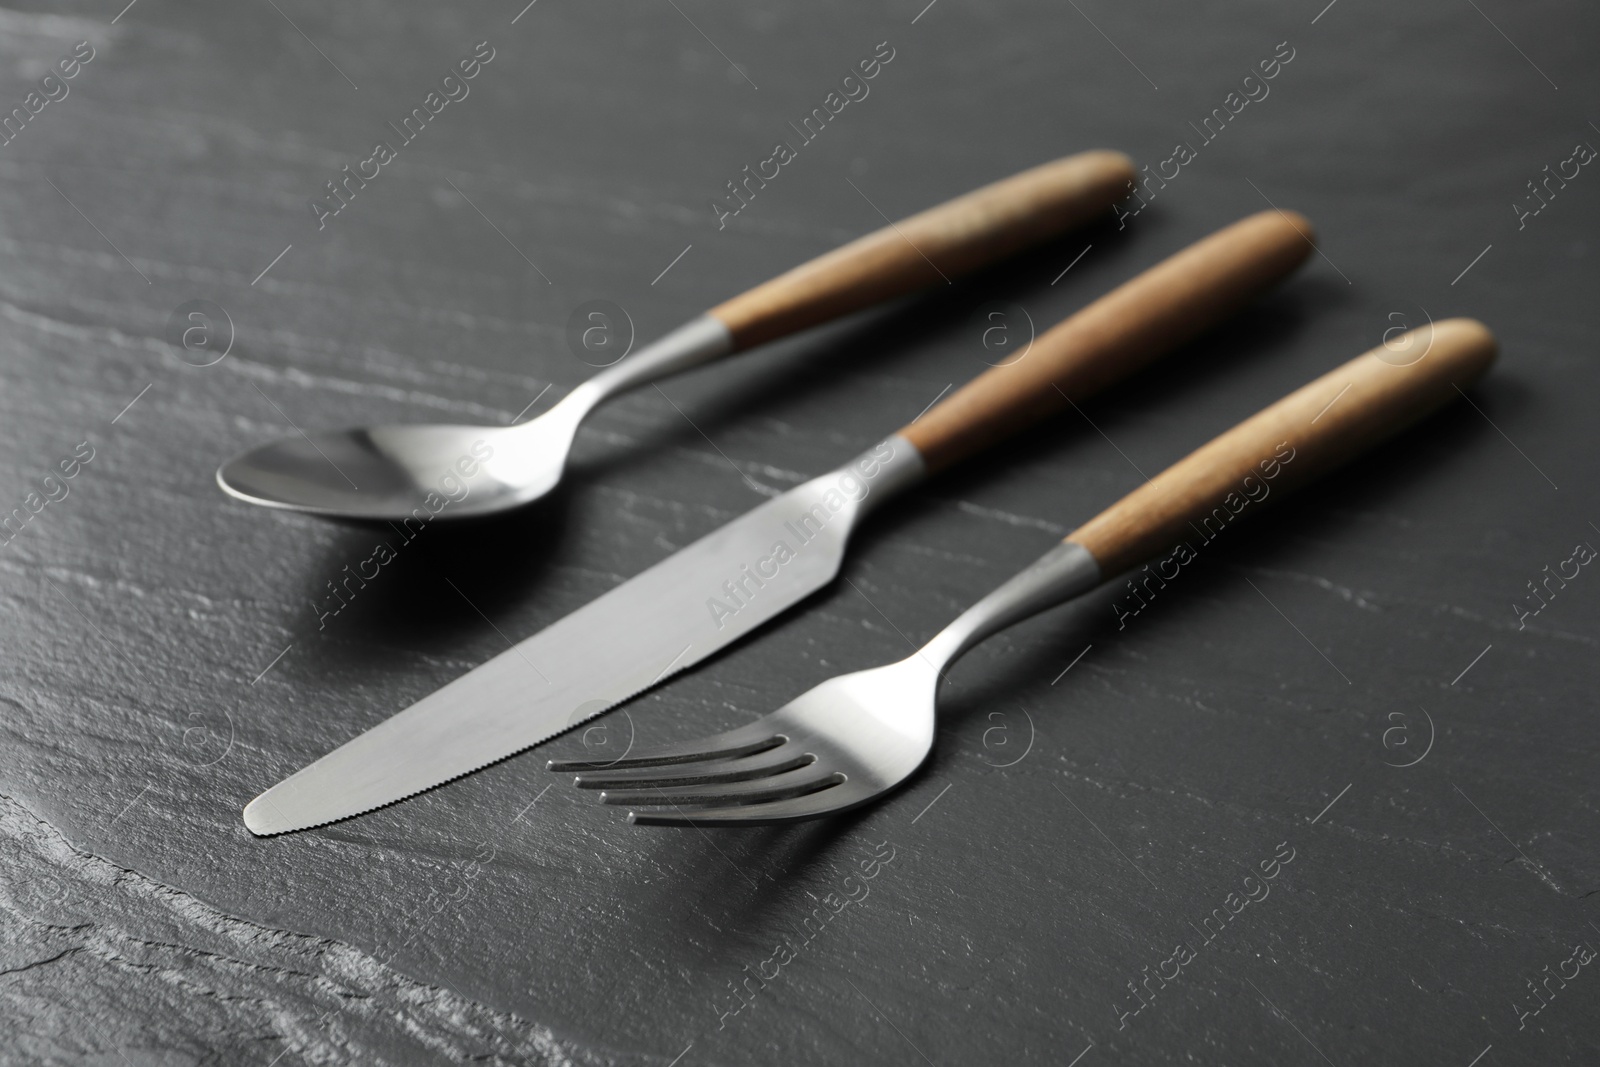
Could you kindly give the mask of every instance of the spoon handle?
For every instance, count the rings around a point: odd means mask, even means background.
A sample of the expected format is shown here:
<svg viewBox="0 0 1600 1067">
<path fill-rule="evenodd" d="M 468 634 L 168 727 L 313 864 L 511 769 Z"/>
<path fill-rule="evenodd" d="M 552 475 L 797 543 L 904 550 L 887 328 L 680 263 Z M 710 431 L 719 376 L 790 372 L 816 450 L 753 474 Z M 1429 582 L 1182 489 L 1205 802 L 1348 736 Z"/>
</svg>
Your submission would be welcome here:
<svg viewBox="0 0 1600 1067">
<path fill-rule="evenodd" d="M 723 303 L 600 372 L 570 394 L 571 411 L 578 417 L 608 398 L 659 379 L 897 297 L 942 284 L 1056 236 L 1103 213 L 1131 190 L 1135 173 L 1130 159 L 1117 151 L 1097 150 L 1072 155 L 1013 175 L 874 232 L 812 260 Z"/>
<path fill-rule="evenodd" d="M 708 314 L 725 325 L 732 339 L 732 351 L 739 351 L 913 292 L 943 284 L 1091 221 L 1129 193 L 1136 175 L 1130 159 L 1118 151 L 1098 150 L 1076 154 L 1018 173 L 873 232 L 795 268 L 713 308 Z"/>
</svg>

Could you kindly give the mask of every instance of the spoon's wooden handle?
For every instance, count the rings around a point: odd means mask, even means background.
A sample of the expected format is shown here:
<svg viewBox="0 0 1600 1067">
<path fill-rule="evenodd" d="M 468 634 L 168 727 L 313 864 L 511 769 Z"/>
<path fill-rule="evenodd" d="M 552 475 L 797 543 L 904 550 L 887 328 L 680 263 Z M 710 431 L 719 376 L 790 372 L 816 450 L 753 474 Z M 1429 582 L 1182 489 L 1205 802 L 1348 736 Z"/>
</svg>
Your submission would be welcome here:
<svg viewBox="0 0 1600 1067">
<path fill-rule="evenodd" d="M 808 262 L 723 303 L 708 313 L 728 327 L 738 351 L 930 286 L 939 285 L 1088 222 L 1126 195 L 1136 174 L 1127 155 L 1099 149 L 1067 157 L 1022 172 L 885 227 Z"/>
<path fill-rule="evenodd" d="M 917 447 L 930 470 L 942 469 L 1065 408 L 1138 369 L 1230 315 L 1242 305 L 1292 272 L 1312 252 L 1314 235 L 1310 222 L 1296 213 L 1273 210 L 1248 217 L 1189 246 L 1086 307 L 1037 338 L 1024 355 L 984 373 L 899 432 Z"/>
<path fill-rule="evenodd" d="M 1259 507 L 1262 501 L 1309 482 L 1394 434 L 1455 397 L 1479 378 L 1496 357 L 1496 341 L 1488 329 L 1476 321 L 1459 317 L 1420 328 L 1357 357 L 1242 422 L 1173 465 L 1074 532 L 1066 539 L 1090 550 L 1106 578 L 1133 567 L 1183 542 L 1207 541 L 1236 517 Z"/>
</svg>

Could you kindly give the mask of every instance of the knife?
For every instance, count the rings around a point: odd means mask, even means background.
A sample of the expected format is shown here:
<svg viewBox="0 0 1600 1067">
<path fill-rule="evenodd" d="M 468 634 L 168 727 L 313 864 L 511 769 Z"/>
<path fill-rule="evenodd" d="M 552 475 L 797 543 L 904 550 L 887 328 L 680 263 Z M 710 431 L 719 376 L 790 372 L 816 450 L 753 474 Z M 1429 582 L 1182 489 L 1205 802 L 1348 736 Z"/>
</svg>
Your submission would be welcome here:
<svg viewBox="0 0 1600 1067">
<path fill-rule="evenodd" d="M 1104 388 L 1196 336 L 1293 271 L 1314 248 L 1311 224 L 1294 212 L 1268 211 L 1241 220 L 1193 244 L 1087 306 L 1038 338 L 1024 357 L 992 368 L 903 428 L 845 464 L 756 507 L 304 768 L 255 798 L 244 810 L 244 823 L 254 834 L 269 835 L 313 827 L 385 806 L 516 754 L 637 695 L 728 645 L 831 581 L 838 572 L 849 536 L 866 515 L 898 493 Z"/>
</svg>

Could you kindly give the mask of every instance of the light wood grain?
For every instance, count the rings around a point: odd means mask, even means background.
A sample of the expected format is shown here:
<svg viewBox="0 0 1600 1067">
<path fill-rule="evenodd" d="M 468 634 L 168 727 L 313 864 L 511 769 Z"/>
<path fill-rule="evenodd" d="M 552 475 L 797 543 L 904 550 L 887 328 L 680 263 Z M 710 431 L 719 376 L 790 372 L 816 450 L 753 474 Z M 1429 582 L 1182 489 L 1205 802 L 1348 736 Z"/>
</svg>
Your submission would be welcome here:
<svg viewBox="0 0 1600 1067">
<path fill-rule="evenodd" d="M 810 261 L 721 304 L 709 312 L 728 327 L 738 351 L 912 292 L 947 282 L 1089 222 L 1127 194 L 1136 173 L 1130 160 L 1121 153 L 1096 149 L 1029 169 L 887 226 Z"/>
<path fill-rule="evenodd" d="M 1471 319 L 1451 319 L 1411 331 L 1340 366 L 1222 434 L 1146 483 L 1067 537 L 1092 552 L 1107 577 L 1125 571 L 1185 542 L 1203 542 L 1238 517 L 1254 513 L 1267 501 L 1308 483 L 1401 430 L 1459 395 L 1481 376 L 1496 356 L 1496 340 L 1486 327 Z"/>
<path fill-rule="evenodd" d="M 1166 259 L 1036 338 L 1027 353 L 1012 362 L 989 370 L 901 431 L 918 449 L 931 469 L 940 469 L 1049 416 L 1128 375 L 1214 325 L 1298 267 L 1313 249 L 1314 232 L 1308 220 L 1293 212 L 1267 211 L 1236 222 Z"/>
</svg>

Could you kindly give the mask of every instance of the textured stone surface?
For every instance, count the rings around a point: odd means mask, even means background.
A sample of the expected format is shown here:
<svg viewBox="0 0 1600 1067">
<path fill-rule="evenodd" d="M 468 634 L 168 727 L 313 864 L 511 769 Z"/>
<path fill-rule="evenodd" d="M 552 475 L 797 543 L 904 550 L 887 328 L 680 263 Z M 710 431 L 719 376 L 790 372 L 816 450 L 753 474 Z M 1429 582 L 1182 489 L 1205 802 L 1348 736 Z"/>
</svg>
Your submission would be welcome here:
<svg viewBox="0 0 1600 1067">
<path fill-rule="evenodd" d="M 1556 3 L 1060 4 L 505 4 L 94 4 L 75 1 L 0 11 L 0 105 L 9 110 L 80 40 L 95 56 L 0 152 L 0 505 L 7 512 L 84 441 L 94 456 L 0 553 L 0 1062 L 717 1064 L 801 1062 L 1460 1063 L 1594 1061 L 1600 1041 L 1592 966 L 1538 1002 L 1525 983 L 1563 969 L 1579 940 L 1597 946 L 1594 755 L 1600 577 L 1587 568 L 1525 621 L 1513 606 L 1596 529 L 1595 233 L 1600 174 L 1585 166 L 1534 215 L 1528 185 L 1591 142 L 1596 14 Z M 838 823 L 730 834 L 633 829 L 521 758 L 372 816 L 282 839 L 252 839 L 238 811 L 261 788 L 771 494 L 848 457 L 984 368 L 986 308 L 1046 326 L 1144 265 L 1268 202 L 1305 211 L 1321 228 L 1323 256 L 1240 320 L 1088 408 L 918 491 L 863 531 L 840 582 L 746 644 L 603 719 L 612 743 L 686 737 L 746 721 L 831 674 L 893 658 L 1118 495 L 1226 426 L 1406 323 L 1472 313 L 1498 330 L 1505 355 L 1472 399 L 1214 545 L 1120 631 L 1113 587 L 986 642 L 952 673 L 935 758 L 896 798 Z M 567 318 L 586 299 L 613 300 L 645 339 L 771 274 L 894 217 L 1059 153 L 1108 145 L 1155 165 L 1181 140 L 1196 154 L 1123 230 L 1108 222 L 981 279 L 637 393 L 601 410 L 581 433 L 570 483 L 548 504 L 501 522 L 427 530 L 323 628 L 312 605 L 385 534 L 235 504 L 211 482 L 221 457 L 292 429 L 389 420 L 512 421 L 593 373 L 567 346 Z M 722 230 L 709 202 L 884 40 L 896 51 L 870 88 Z M 306 204 L 486 39 L 495 56 L 454 102 L 320 232 Z M 213 366 L 167 341 L 175 309 L 199 299 L 226 309 L 233 347 Z M 1282 41 L 1294 58 L 1210 143 L 1195 128 Z M 1269 888 L 1208 941 L 1199 928 L 1260 863 L 1291 852 Z M 886 856 L 864 900 L 805 922 L 872 850 Z M 786 939 L 795 955 L 739 1010 L 730 990 Z M 1181 940 L 1195 956 L 1142 1010 L 1128 984 L 1163 969 Z"/>
</svg>

